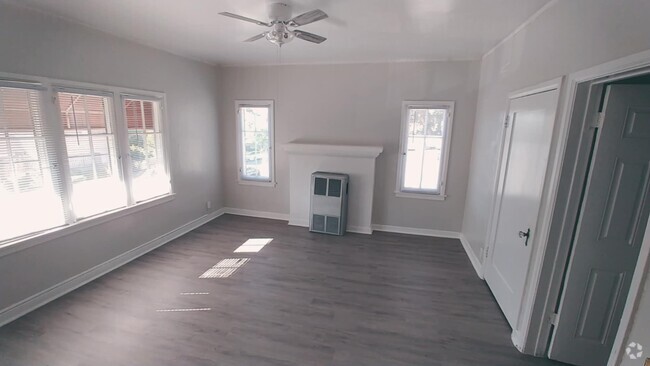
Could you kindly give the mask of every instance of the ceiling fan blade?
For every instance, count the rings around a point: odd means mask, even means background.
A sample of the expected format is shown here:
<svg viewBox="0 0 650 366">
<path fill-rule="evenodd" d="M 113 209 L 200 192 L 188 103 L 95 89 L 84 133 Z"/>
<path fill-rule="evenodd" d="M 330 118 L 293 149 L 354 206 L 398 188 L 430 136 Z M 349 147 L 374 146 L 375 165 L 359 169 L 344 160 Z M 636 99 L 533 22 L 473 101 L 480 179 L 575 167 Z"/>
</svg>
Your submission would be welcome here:
<svg viewBox="0 0 650 366">
<path fill-rule="evenodd" d="M 327 38 L 311 33 L 298 30 L 294 30 L 293 32 L 296 37 L 301 39 L 307 41 L 319 44 L 325 41 Z"/>
<path fill-rule="evenodd" d="M 296 27 L 308 24 L 327 18 L 328 16 L 326 13 L 319 9 L 310 11 L 303 14 L 299 15 L 288 21 L 287 25 L 288 24 Z"/>
<path fill-rule="evenodd" d="M 221 12 L 218 14 L 225 16 L 244 21 L 253 23 L 259 25 L 268 27 L 272 25 L 271 24 L 250 18 L 235 14 L 227 12 Z"/>
<path fill-rule="evenodd" d="M 258 35 L 252 37 L 243 41 L 244 42 L 252 42 L 260 39 L 265 37 L 267 32 L 265 32 Z"/>
</svg>

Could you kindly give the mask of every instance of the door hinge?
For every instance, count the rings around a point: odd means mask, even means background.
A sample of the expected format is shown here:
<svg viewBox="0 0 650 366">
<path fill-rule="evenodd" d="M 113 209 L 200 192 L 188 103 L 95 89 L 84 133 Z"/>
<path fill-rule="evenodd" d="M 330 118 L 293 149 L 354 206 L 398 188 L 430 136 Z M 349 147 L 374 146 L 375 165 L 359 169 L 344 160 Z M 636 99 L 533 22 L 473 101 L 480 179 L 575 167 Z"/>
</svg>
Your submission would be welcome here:
<svg viewBox="0 0 650 366">
<path fill-rule="evenodd" d="M 557 327 L 558 323 L 558 314 L 556 313 L 551 313 L 549 317 L 549 323 L 554 326 Z"/>
<path fill-rule="evenodd" d="M 490 247 L 488 245 L 485 249 L 485 258 L 488 258 L 489 256 L 489 251 Z"/>
<path fill-rule="evenodd" d="M 603 112 L 600 112 L 595 115 L 595 116 L 590 127 L 592 128 L 596 128 L 601 129 L 603 125 L 604 119 L 605 116 Z"/>
<path fill-rule="evenodd" d="M 56 104 L 56 98 L 57 100 L 56 94 L 53 94 L 52 97 L 52 103 L 55 104 Z"/>
<path fill-rule="evenodd" d="M 504 125 L 505 128 L 508 128 L 509 126 L 509 115 L 506 115 Z"/>
</svg>

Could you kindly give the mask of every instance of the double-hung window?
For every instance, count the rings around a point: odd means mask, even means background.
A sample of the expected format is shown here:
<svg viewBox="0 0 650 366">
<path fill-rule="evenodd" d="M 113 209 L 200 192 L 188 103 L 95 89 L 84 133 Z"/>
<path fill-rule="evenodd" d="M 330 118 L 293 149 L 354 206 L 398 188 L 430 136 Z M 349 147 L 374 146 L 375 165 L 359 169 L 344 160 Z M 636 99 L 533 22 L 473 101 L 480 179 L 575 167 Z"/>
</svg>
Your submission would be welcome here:
<svg viewBox="0 0 650 366">
<path fill-rule="evenodd" d="M 449 154 L 454 104 L 453 102 L 403 102 L 402 118 L 397 188 L 396 196 L 432 199 L 445 199 L 445 192 L 447 165 Z"/>
<path fill-rule="evenodd" d="M 132 193 L 134 201 L 138 202 L 168 193 L 170 189 L 170 180 L 167 172 L 163 147 L 164 142 L 161 121 L 161 101 L 157 99 L 127 96 L 123 98 L 123 108 L 127 125 L 129 154 L 131 163 L 130 168 Z"/>
<path fill-rule="evenodd" d="M 273 185 L 274 181 L 273 125 L 273 101 L 267 100 L 251 100 L 247 101 L 236 101 L 237 126 L 239 182 L 244 184 Z"/>
<path fill-rule="evenodd" d="M 127 202 L 126 190 L 121 176 L 116 144 L 115 122 L 112 113 L 112 100 L 109 96 L 84 92 L 61 91 L 57 92 L 57 99 L 59 106 L 61 123 L 63 127 L 67 157 L 68 171 L 72 187 L 71 198 L 76 218 L 83 218 L 126 206 Z"/>
<path fill-rule="evenodd" d="M 105 214 L 103 220 L 111 219 L 114 211 L 124 209 L 146 201 L 141 207 L 166 201 L 171 198 L 171 183 L 165 146 L 163 115 L 164 95 L 159 93 L 134 91 L 130 89 L 68 82 L 43 78 L 20 77 L 15 79 L 0 79 L 0 248 L 28 239 L 33 234 L 68 225 L 91 225 L 102 221 L 94 216 Z M 40 241 L 66 233 L 65 229 L 36 239 Z M 168 196 L 165 200 L 153 199 Z"/>
</svg>

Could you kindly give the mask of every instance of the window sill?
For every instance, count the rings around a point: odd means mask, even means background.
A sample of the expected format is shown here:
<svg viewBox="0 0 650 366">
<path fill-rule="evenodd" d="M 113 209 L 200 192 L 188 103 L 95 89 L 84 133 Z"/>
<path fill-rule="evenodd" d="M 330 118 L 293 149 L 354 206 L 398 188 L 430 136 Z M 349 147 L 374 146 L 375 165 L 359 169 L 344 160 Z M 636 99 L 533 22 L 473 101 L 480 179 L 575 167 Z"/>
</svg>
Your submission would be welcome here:
<svg viewBox="0 0 650 366">
<path fill-rule="evenodd" d="M 264 187 L 275 187 L 277 182 L 273 181 L 261 181 L 251 180 L 239 179 L 238 182 L 241 185 L 259 186 Z"/>
<path fill-rule="evenodd" d="M 145 201 L 141 202 L 129 207 L 122 208 L 107 212 L 83 219 L 73 224 L 59 227 L 36 233 L 32 235 L 4 243 L 0 243 L 0 257 L 8 255 L 40 244 L 65 236 L 111 221 L 171 201 L 175 198 L 175 194 L 173 193 L 167 195 L 161 196 Z"/>
<path fill-rule="evenodd" d="M 396 191 L 394 196 L 401 198 L 410 198 L 428 200 L 436 200 L 441 201 L 445 200 L 447 196 L 446 195 L 438 194 L 415 193 L 410 192 L 406 192 Z"/>
</svg>

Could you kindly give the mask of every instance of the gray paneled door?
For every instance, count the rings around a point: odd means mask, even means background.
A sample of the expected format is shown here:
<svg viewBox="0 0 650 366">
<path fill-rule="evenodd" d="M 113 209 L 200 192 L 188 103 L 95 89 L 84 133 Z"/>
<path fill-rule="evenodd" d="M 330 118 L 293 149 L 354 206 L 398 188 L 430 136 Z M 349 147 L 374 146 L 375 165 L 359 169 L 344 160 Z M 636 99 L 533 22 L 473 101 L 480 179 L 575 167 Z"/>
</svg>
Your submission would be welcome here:
<svg viewBox="0 0 650 366">
<path fill-rule="evenodd" d="M 549 353 L 550 358 L 578 365 L 606 365 L 618 328 L 642 242 L 650 208 L 648 201 L 650 169 L 650 86 L 640 85 L 612 85 L 607 88 L 603 110 L 603 123 L 596 142 L 578 223 L 559 310 L 558 324 L 553 336 Z"/>
</svg>

